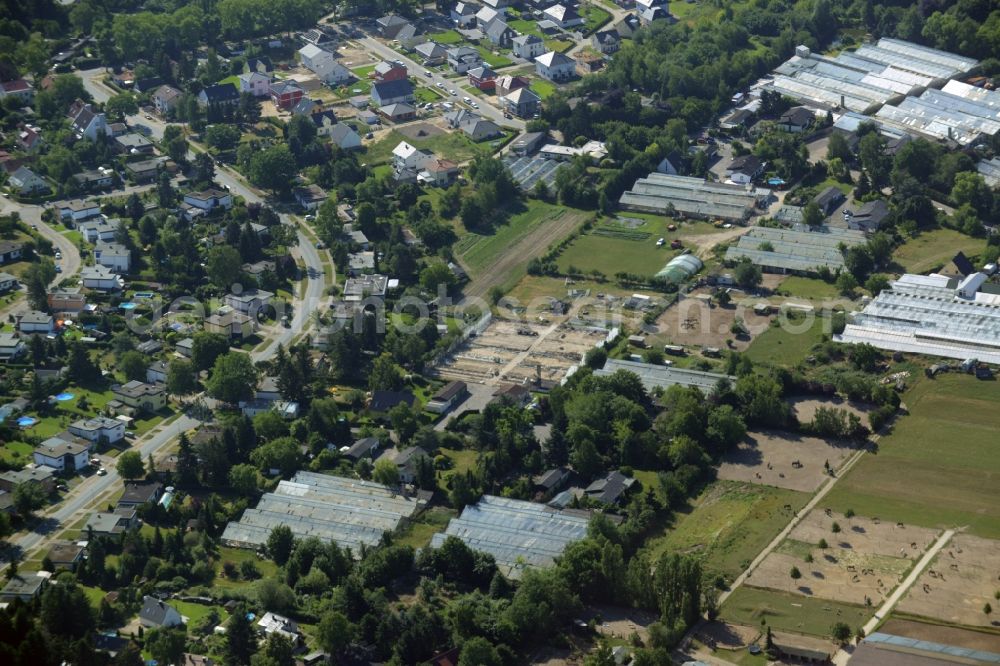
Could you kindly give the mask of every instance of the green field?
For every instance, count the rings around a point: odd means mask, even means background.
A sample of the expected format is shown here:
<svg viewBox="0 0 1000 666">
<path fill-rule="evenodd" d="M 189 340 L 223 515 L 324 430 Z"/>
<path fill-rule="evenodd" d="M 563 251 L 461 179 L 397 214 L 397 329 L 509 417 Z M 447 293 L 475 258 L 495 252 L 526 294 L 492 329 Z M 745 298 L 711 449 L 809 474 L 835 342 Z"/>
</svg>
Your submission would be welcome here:
<svg viewBox="0 0 1000 666">
<path fill-rule="evenodd" d="M 217 612 L 220 618 L 224 620 L 227 614 L 222 607 L 205 605 L 196 603 L 173 600 L 170 602 L 181 615 L 188 618 L 188 625 L 196 624 L 211 613 L 213 609 Z"/>
<path fill-rule="evenodd" d="M 777 290 L 790 296 L 810 300 L 838 300 L 842 298 L 836 286 L 820 279 L 791 275 L 781 282 Z"/>
<path fill-rule="evenodd" d="M 877 455 L 866 455 L 834 488 L 822 504 L 839 512 L 851 508 L 860 515 L 930 527 L 964 526 L 969 533 L 988 538 L 1000 538 L 1000 446 L 996 434 L 1000 429 L 1000 383 L 979 381 L 966 374 L 944 374 L 933 380 L 922 380 L 902 398 L 909 412 L 897 421 L 891 434 L 880 439 Z"/>
<path fill-rule="evenodd" d="M 429 39 L 444 45 L 452 45 L 462 43 L 465 39 L 455 30 L 451 29 L 445 31 L 436 33 L 429 35 Z"/>
<path fill-rule="evenodd" d="M 721 607 L 719 618 L 726 621 L 760 627 L 763 620 L 775 630 L 788 631 L 818 636 L 829 636 L 832 626 L 838 622 L 845 622 L 852 628 L 863 625 L 873 615 L 873 609 L 789 593 L 750 587 L 744 585 L 736 590 Z"/>
<path fill-rule="evenodd" d="M 34 449 L 32 445 L 22 442 L 12 441 L 3 443 L 0 447 L 0 460 L 9 465 L 16 467 L 20 467 L 32 461 L 32 453 Z"/>
<path fill-rule="evenodd" d="M 971 237 L 950 229 L 938 229 L 923 233 L 909 240 L 897 249 L 893 256 L 894 263 L 902 271 L 910 273 L 927 273 L 938 269 L 950 262 L 958 251 L 962 251 L 968 258 L 973 259 L 984 251 L 987 242 L 983 239 Z"/>
<path fill-rule="evenodd" d="M 445 530 L 450 519 L 457 515 L 454 510 L 441 507 L 435 507 L 429 510 L 418 519 L 402 529 L 396 538 L 395 542 L 401 545 L 409 545 L 415 548 L 422 548 L 428 545 L 434 534 Z"/>
<path fill-rule="evenodd" d="M 679 251 L 670 250 L 668 246 L 656 247 L 656 237 L 651 236 L 644 240 L 633 240 L 623 237 L 611 237 L 590 233 L 581 236 L 562 252 L 557 263 L 560 273 L 570 273 L 569 267 L 574 267 L 579 272 L 588 273 L 596 269 L 608 277 L 613 277 L 618 271 L 652 276 L 665 266 Z"/>
<path fill-rule="evenodd" d="M 488 48 L 484 46 L 478 45 L 475 48 L 477 49 L 484 61 L 494 69 L 509 66 L 513 64 L 511 60 L 501 55 L 496 55 Z"/>
<path fill-rule="evenodd" d="M 530 34 L 542 38 L 543 36 L 537 25 L 537 21 L 519 18 L 518 19 L 508 20 L 507 23 L 510 27 L 519 33 L 525 35 Z"/>
<path fill-rule="evenodd" d="M 611 20 L 611 14 L 603 9 L 591 4 L 581 4 L 580 13 L 585 22 L 583 28 L 584 34 L 589 34 L 595 31 Z"/>
<path fill-rule="evenodd" d="M 507 223 L 497 228 L 491 236 L 467 232 L 455 247 L 455 251 L 472 272 L 474 276 L 479 275 L 488 266 L 494 263 L 499 255 L 507 250 L 516 241 L 542 223 L 562 215 L 567 211 L 563 208 L 533 199 L 525 202 L 525 209 L 512 217 Z"/>
<path fill-rule="evenodd" d="M 820 342 L 825 332 L 829 331 L 830 319 L 816 315 L 811 318 L 811 326 L 808 319 L 788 319 L 789 325 L 784 327 L 780 325 L 784 317 L 777 318 L 770 328 L 753 340 L 746 352 L 747 356 L 755 363 L 770 363 L 782 365 L 795 365 L 807 356 L 814 345 Z"/>
<path fill-rule="evenodd" d="M 228 561 L 234 562 L 238 566 L 245 560 L 253 561 L 263 578 L 273 577 L 277 575 L 277 567 L 272 560 L 258 558 L 255 552 L 250 550 L 226 547 L 220 547 L 217 565 L 216 577 L 213 582 L 213 586 L 220 589 L 233 588 L 246 588 L 250 583 L 244 580 L 233 580 L 226 578 L 223 574 L 223 562 Z"/>
<path fill-rule="evenodd" d="M 728 481 L 718 481 L 708 488 L 694 502 L 694 508 L 688 513 L 678 515 L 675 526 L 662 535 L 649 541 L 648 545 L 655 557 L 665 551 L 698 553 L 703 559 L 703 565 L 707 575 L 724 574 L 730 581 L 744 570 L 748 564 L 780 531 L 791 519 L 794 511 L 799 510 L 808 501 L 808 496 L 804 493 L 767 486 Z M 792 510 L 784 509 L 787 504 Z"/>
<path fill-rule="evenodd" d="M 547 49 L 551 51 L 556 51 L 561 53 L 566 51 L 574 45 L 574 43 L 568 40 L 552 39 L 546 39 L 544 42 Z"/>
<path fill-rule="evenodd" d="M 530 89 L 540 96 L 540 98 L 545 99 L 554 93 L 557 89 L 554 83 L 544 79 L 538 78 L 533 78 L 530 85 Z"/>
<path fill-rule="evenodd" d="M 414 139 L 409 138 L 394 129 L 387 136 L 375 143 L 368 146 L 367 160 L 369 164 L 374 165 L 384 164 L 390 161 L 392 152 L 400 142 L 405 141 L 420 149 L 433 152 L 437 157 L 457 162 L 463 162 L 471 159 L 477 154 L 483 152 L 488 153 L 492 151 L 489 143 L 476 144 L 462 132 L 455 132 Z"/>
</svg>

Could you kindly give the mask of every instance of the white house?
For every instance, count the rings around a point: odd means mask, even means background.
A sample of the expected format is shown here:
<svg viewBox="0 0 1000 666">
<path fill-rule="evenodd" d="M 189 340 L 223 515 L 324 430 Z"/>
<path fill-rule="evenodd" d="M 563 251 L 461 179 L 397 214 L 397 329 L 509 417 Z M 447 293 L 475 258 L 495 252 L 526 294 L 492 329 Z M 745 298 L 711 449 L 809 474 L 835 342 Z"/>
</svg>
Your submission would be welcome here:
<svg viewBox="0 0 1000 666">
<path fill-rule="evenodd" d="M 97 264 L 122 273 L 128 273 L 130 270 L 131 256 L 129 249 L 120 243 L 112 242 L 98 241 L 94 250 L 94 257 Z"/>
<path fill-rule="evenodd" d="M 101 416 L 88 419 L 82 419 L 74 422 L 68 427 L 69 432 L 76 436 L 94 443 L 102 441 L 113 444 L 123 439 L 125 432 L 125 423 L 119 420 Z"/>
<path fill-rule="evenodd" d="M 463 74 L 469 70 L 481 65 L 483 62 L 481 55 L 476 49 L 466 46 L 460 46 L 448 50 L 448 64 L 456 73 Z"/>
<path fill-rule="evenodd" d="M 23 195 L 28 195 L 49 189 L 48 183 L 42 178 L 27 167 L 22 165 L 13 173 L 8 176 L 8 186 Z"/>
<path fill-rule="evenodd" d="M 107 126 L 105 114 L 94 110 L 91 104 L 78 100 L 70 106 L 69 116 L 71 129 L 77 139 L 86 138 L 95 142 L 99 136 L 107 135 Z"/>
<path fill-rule="evenodd" d="M 484 5 L 476 14 L 475 18 L 477 26 L 482 30 L 493 21 L 497 19 L 502 19 L 503 15 L 495 9 Z"/>
<path fill-rule="evenodd" d="M 516 55 L 527 60 L 533 60 L 547 51 L 543 40 L 538 36 L 531 34 L 525 34 L 514 38 L 512 41 L 512 51 Z"/>
<path fill-rule="evenodd" d="M 450 12 L 450 18 L 456 25 L 463 28 L 472 26 L 475 22 L 477 13 L 480 7 L 470 2 L 457 2 Z"/>
<path fill-rule="evenodd" d="M 76 222 L 100 215 L 100 206 L 98 202 L 94 201 L 85 201 L 77 199 L 69 201 L 59 205 L 59 211 L 61 219 Z"/>
<path fill-rule="evenodd" d="M 258 72 L 255 71 L 239 75 L 241 93 L 249 93 L 256 97 L 267 97 L 270 93 L 270 77 Z"/>
<path fill-rule="evenodd" d="M 319 79 L 328 84 L 338 84 L 351 80 L 354 76 L 344 66 L 337 62 L 335 56 L 330 52 L 313 44 L 307 44 L 298 51 L 302 66 L 316 74 Z"/>
<path fill-rule="evenodd" d="M 550 20 L 564 30 L 584 24 L 584 20 L 575 9 L 569 6 L 561 4 L 557 4 L 543 11 L 546 19 Z"/>
<path fill-rule="evenodd" d="M 217 207 L 228 209 L 232 207 L 232 196 L 227 192 L 211 188 L 207 190 L 199 192 L 191 192 L 184 195 L 183 200 L 186 204 L 205 211 L 210 211 Z"/>
<path fill-rule="evenodd" d="M 80 223 L 78 229 L 88 243 L 95 243 L 98 241 L 113 241 L 121 222 L 119 218 L 113 218 L 109 219 L 102 217 L 95 219 Z"/>
<path fill-rule="evenodd" d="M 247 289 L 238 294 L 229 293 L 225 297 L 225 304 L 244 314 L 248 314 L 255 313 L 269 304 L 274 295 L 273 293 L 263 290 L 253 289 Z"/>
<path fill-rule="evenodd" d="M 393 151 L 393 165 L 399 170 L 407 169 L 416 170 L 420 169 L 432 157 L 407 142 L 401 141 Z"/>
<path fill-rule="evenodd" d="M 575 75 L 575 63 L 573 59 L 561 53 L 551 51 L 535 58 L 536 68 L 536 73 L 540 76 L 554 82 L 567 80 L 571 78 Z"/>
<path fill-rule="evenodd" d="M 54 318 L 49 313 L 33 310 L 17 316 L 17 330 L 23 333 L 43 333 L 48 334 L 53 332 L 55 327 Z"/>
<path fill-rule="evenodd" d="M 165 361 L 159 360 L 154 362 L 147 367 L 145 381 L 148 383 L 166 383 L 169 371 L 169 364 Z"/>
<path fill-rule="evenodd" d="M 122 289 L 124 285 L 123 281 L 119 274 L 104 266 L 96 265 L 98 266 L 88 266 L 81 269 L 80 274 L 84 287 L 91 289 L 105 291 Z"/>
<path fill-rule="evenodd" d="M 40 444 L 33 452 L 33 458 L 36 465 L 46 466 L 63 472 L 79 470 L 87 466 L 90 450 L 90 443 L 76 438 L 72 441 L 68 441 L 59 437 L 51 437 Z"/>
</svg>

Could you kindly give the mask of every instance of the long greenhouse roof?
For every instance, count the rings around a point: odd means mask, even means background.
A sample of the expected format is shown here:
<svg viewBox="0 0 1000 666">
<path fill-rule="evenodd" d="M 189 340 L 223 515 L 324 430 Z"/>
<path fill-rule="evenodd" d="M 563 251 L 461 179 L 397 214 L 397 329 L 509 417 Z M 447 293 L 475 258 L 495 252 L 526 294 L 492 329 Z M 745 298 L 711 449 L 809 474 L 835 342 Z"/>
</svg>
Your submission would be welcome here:
<svg viewBox="0 0 1000 666">
<path fill-rule="evenodd" d="M 739 239 L 738 244 L 727 249 L 726 260 L 737 260 L 745 258 L 758 265 L 786 270 L 809 271 L 825 266 L 833 270 L 843 267 L 844 263 L 840 248 L 841 243 L 849 247 L 865 243 L 864 232 L 828 227 L 815 231 L 806 230 L 798 224 L 796 229 L 782 229 L 767 227 L 755 227 Z"/>
<path fill-rule="evenodd" d="M 595 376 L 607 376 L 619 370 L 624 370 L 635 373 L 648 391 L 658 387 L 667 388 L 674 385 L 697 387 L 706 393 L 714 388 L 720 380 L 725 379 L 735 381 L 736 378 L 722 374 L 686 369 L 618 359 L 608 359 L 603 369 L 595 370 Z"/>
<path fill-rule="evenodd" d="M 756 202 L 767 195 L 763 192 L 748 190 L 745 186 L 711 182 L 696 178 L 670 175 L 653 172 L 647 178 L 638 178 L 631 191 L 623 193 L 619 201 L 623 206 L 636 209 L 665 212 L 671 204 L 677 211 L 688 214 L 722 217 L 729 219 L 742 219 L 751 215 Z"/>
</svg>

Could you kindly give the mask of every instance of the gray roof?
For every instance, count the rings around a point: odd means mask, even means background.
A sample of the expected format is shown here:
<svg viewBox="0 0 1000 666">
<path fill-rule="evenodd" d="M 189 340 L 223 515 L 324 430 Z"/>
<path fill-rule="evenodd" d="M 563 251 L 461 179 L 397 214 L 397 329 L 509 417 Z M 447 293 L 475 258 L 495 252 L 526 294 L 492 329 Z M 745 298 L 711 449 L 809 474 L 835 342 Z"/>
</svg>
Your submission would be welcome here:
<svg viewBox="0 0 1000 666">
<path fill-rule="evenodd" d="M 168 613 L 172 610 L 176 613 L 176 609 L 156 597 L 146 596 L 143 601 L 143 605 L 140 613 L 140 617 L 155 626 L 162 626 L 167 618 Z"/>
<path fill-rule="evenodd" d="M 766 267 L 802 271 L 813 271 L 823 266 L 836 271 L 844 266 L 843 256 L 839 248 L 841 242 L 849 247 L 863 244 L 866 240 L 863 232 L 823 226 L 813 231 L 800 226 L 792 229 L 777 229 L 765 227 L 754 227 L 739 239 L 737 245 L 729 247 L 726 254 L 726 261 L 736 261 L 745 257 L 754 263 Z"/>
<path fill-rule="evenodd" d="M 585 489 L 585 494 L 596 501 L 606 504 L 617 504 L 628 490 L 635 482 L 634 478 L 627 477 L 617 471 L 613 471 L 606 476 L 596 480 Z"/>
<path fill-rule="evenodd" d="M 736 378 L 722 374 L 670 367 L 617 359 L 608 359 L 603 369 L 596 370 L 594 374 L 598 376 L 607 376 L 619 370 L 625 370 L 636 374 L 648 392 L 657 387 L 666 388 L 673 385 L 690 386 L 696 387 L 705 392 L 711 391 L 720 380 L 727 379 L 734 382 Z"/>
</svg>

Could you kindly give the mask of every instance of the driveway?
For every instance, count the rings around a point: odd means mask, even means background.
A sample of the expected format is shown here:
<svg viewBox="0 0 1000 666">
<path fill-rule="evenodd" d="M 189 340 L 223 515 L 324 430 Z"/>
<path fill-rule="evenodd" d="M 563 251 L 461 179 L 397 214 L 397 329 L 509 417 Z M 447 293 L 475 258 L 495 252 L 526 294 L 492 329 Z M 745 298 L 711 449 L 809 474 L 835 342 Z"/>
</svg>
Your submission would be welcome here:
<svg viewBox="0 0 1000 666">
<path fill-rule="evenodd" d="M 457 407 L 448 413 L 433 428 L 438 431 L 444 431 L 447 425 L 454 419 L 468 412 L 481 412 L 492 399 L 495 391 L 495 387 L 486 385 L 469 383 L 467 387 L 470 395 L 466 400 Z"/>
</svg>

